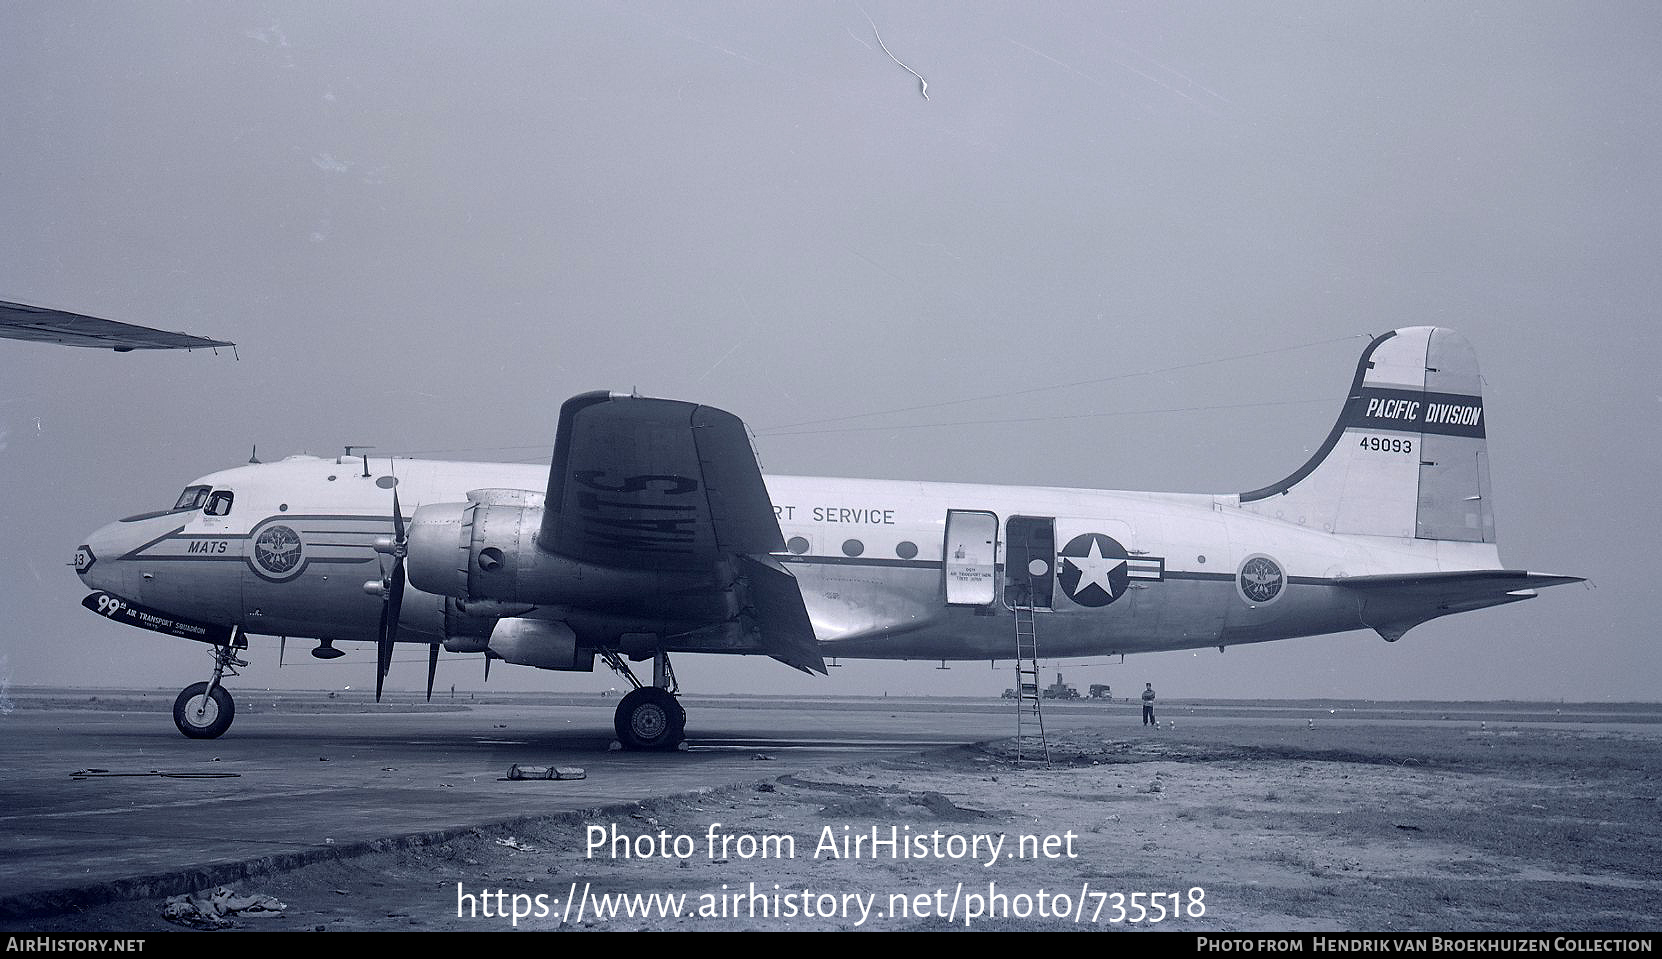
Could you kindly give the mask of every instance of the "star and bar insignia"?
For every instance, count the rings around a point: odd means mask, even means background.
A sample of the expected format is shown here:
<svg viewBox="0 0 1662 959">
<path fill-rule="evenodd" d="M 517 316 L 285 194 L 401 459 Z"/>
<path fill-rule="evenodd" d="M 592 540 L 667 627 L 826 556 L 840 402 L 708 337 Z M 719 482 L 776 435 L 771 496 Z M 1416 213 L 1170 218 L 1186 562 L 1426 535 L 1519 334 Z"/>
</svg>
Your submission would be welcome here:
<svg viewBox="0 0 1662 959">
<path fill-rule="evenodd" d="M 1080 606 L 1099 607 L 1111 604 L 1125 593 L 1131 580 L 1163 581 L 1164 577 L 1164 557 L 1132 556 L 1116 539 L 1100 533 L 1083 533 L 1071 539 L 1059 554 L 1060 565 L 1058 581 L 1070 599 Z"/>
</svg>

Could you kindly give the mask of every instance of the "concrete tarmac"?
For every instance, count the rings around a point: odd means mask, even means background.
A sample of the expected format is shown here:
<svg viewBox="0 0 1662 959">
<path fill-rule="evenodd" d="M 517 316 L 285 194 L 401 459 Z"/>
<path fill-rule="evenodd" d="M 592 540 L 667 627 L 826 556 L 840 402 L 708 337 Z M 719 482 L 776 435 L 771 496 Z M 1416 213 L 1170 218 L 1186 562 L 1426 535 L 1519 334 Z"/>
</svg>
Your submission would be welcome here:
<svg viewBox="0 0 1662 959">
<path fill-rule="evenodd" d="M 525 818 L 589 814 L 591 810 L 956 745 L 1007 738 L 1015 733 L 1014 704 L 995 700 L 900 698 L 786 700 L 755 697 L 687 697 L 689 749 L 672 754 L 611 751 L 614 697 L 511 694 L 429 705 L 402 693 L 377 706 L 367 695 L 236 689 L 237 717 L 230 731 L 218 741 L 187 740 L 174 729 L 171 691 L 11 690 L 17 707 L 0 719 L 0 915 L 20 917 L 116 899 L 159 896 L 230 882 L 258 872 L 393 844 L 436 841 L 481 827 L 506 828 Z M 1213 703 L 1162 705 L 1164 722 L 1302 727 L 1313 721 L 1359 723 L 1535 724 L 1662 734 L 1662 709 L 1654 705 L 1557 707 L 1532 704 Z M 1096 730 L 1122 738 L 1138 728 L 1136 703 L 1046 703 L 1047 730 Z M 566 781 L 509 781 L 504 776 L 513 764 L 581 768 L 586 778 Z"/>
<path fill-rule="evenodd" d="M 118 898 L 167 894 L 233 880 L 257 869 L 289 866 L 390 841 L 432 841 L 474 828 L 625 804 L 821 767 L 1009 736 L 1016 730 L 1011 704 L 915 700 L 806 701 L 687 698 L 689 749 L 671 754 L 612 751 L 614 697 L 499 695 L 485 700 L 425 704 L 405 694 L 377 705 L 363 695 L 237 689 L 235 724 L 218 740 L 188 740 L 174 729 L 169 691 L 13 690 L 17 707 L 0 723 L 0 917 Z M 586 778 L 560 781 L 508 781 L 505 773 L 514 765 L 580 767 Z"/>
</svg>

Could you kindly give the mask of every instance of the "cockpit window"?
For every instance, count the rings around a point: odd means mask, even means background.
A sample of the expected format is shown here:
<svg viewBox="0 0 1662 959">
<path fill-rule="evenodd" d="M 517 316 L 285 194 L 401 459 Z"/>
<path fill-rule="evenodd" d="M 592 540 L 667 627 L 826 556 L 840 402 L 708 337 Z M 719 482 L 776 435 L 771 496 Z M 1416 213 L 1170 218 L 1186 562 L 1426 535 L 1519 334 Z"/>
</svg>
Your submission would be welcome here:
<svg viewBox="0 0 1662 959">
<path fill-rule="evenodd" d="M 219 490 L 213 492 L 209 498 L 205 510 L 206 514 L 212 516 L 225 516 L 230 513 L 233 500 L 233 493 L 228 490 Z"/>
<path fill-rule="evenodd" d="M 210 487 L 205 485 L 185 487 L 172 510 L 175 511 L 183 511 L 199 509 L 207 500 L 210 493 Z"/>
<path fill-rule="evenodd" d="M 172 508 L 168 510 L 154 511 L 126 517 L 120 522 L 135 522 L 172 514 L 200 509 L 209 501 L 211 487 L 206 485 L 195 485 L 185 488 Z M 222 491 L 225 498 L 224 507 L 225 512 L 229 512 L 231 495 L 229 491 Z"/>
</svg>

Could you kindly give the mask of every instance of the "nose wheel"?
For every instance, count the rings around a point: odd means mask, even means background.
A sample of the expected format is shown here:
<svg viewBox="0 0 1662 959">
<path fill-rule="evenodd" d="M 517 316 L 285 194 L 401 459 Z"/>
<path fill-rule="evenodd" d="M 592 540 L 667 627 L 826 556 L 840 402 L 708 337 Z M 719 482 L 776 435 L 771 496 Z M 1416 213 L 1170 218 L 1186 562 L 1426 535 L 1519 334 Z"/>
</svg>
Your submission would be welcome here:
<svg viewBox="0 0 1662 959">
<path fill-rule="evenodd" d="M 219 737 L 228 729 L 234 719 L 234 702 L 231 696 L 222 686 L 200 682 L 184 688 L 176 699 L 173 708 L 173 717 L 178 730 L 189 739 L 211 739 Z"/>
<path fill-rule="evenodd" d="M 237 676 L 236 667 L 248 665 L 236 655 L 239 649 L 246 649 L 247 643 L 239 627 L 235 627 L 230 642 L 212 647 L 215 663 L 210 681 L 197 683 L 183 689 L 175 700 L 173 714 L 175 725 L 184 736 L 194 739 L 214 739 L 223 734 L 230 726 L 234 718 L 234 702 L 232 696 L 220 683 L 226 672 Z"/>
</svg>

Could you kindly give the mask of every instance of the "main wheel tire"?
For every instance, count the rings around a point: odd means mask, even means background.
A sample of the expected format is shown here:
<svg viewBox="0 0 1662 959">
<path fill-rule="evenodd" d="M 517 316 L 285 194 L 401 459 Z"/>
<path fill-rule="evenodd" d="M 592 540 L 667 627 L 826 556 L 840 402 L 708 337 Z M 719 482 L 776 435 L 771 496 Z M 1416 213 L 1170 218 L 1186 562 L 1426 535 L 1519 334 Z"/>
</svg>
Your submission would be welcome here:
<svg viewBox="0 0 1662 959">
<path fill-rule="evenodd" d="M 189 739 L 211 739 L 219 737 L 228 729 L 234 719 L 234 702 L 230 694 L 222 687 L 215 684 L 210 695 L 208 682 L 201 682 L 185 688 L 176 699 L 173 709 L 173 717 L 178 730 Z"/>
<path fill-rule="evenodd" d="M 673 748 L 682 741 L 685 722 L 685 711 L 673 695 L 658 687 L 642 687 L 631 692 L 620 702 L 615 714 L 614 725 L 619 741 L 627 748 L 644 750 Z"/>
</svg>

